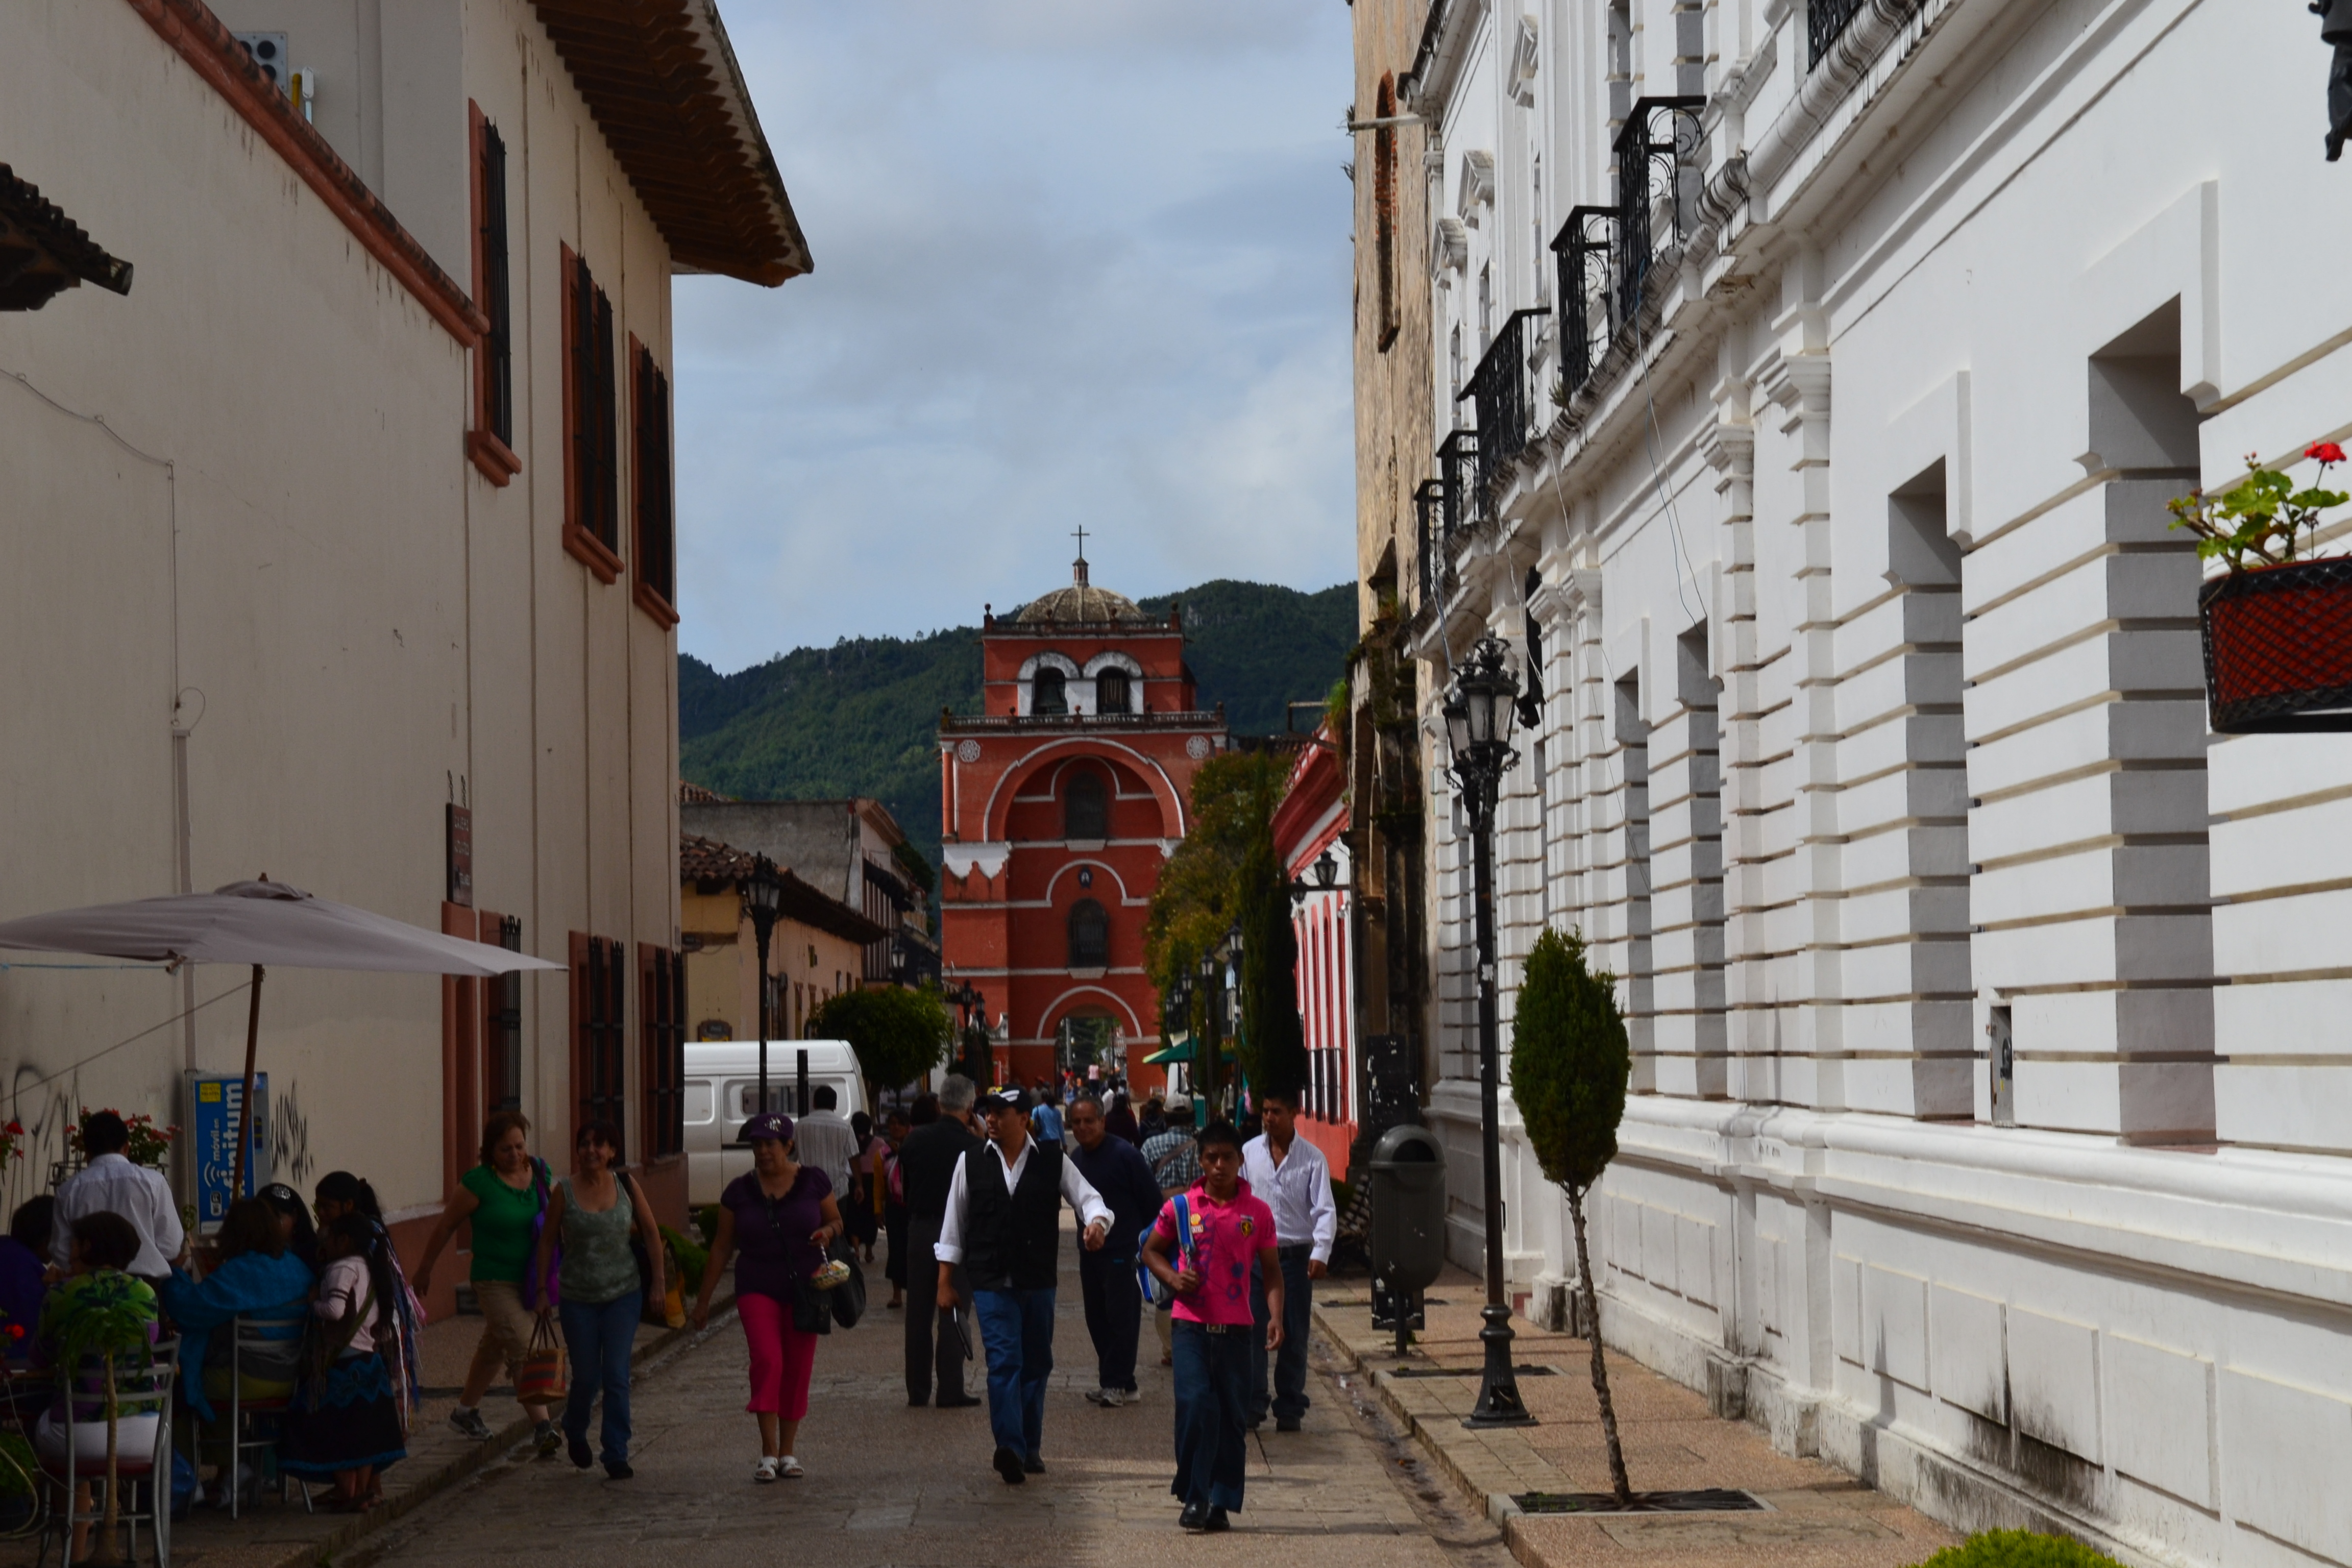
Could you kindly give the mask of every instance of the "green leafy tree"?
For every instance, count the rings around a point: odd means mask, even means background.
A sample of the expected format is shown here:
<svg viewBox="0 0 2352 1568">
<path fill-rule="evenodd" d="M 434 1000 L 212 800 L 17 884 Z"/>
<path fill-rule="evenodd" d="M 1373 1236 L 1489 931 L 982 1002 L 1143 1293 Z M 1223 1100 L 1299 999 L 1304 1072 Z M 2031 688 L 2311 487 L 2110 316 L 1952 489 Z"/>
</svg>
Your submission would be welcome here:
<svg viewBox="0 0 2352 1568">
<path fill-rule="evenodd" d="M 1238 868 L 1236 894 L 1244 931 L 1241 990 L 1243 1026 L 1235 1055 L 1253 1086 L 1262 1091 L 1295 1094 L 1306 1080 L 1307 1061 L 1295 984 L 1297 952 L 1287 878 L 1276 853 L 1269 826 L 1258 834 Z"/>
<path fill-rule="evenodd" d="M 812 1016 L 812 1026 L 817 1037 L 846 1040 L 853 1048 L 870 1089 L 900 1087 L 928 1072 L 942 1061 L 953 1029 L 947 1008 L 937 988 L 927 984 L 918 990 L 896 986 L 847 990 L 829 999 Z"/>
<path fill-rule="evenodd" d="M 60 1309 L 51 1330 L 59 1369 L 79 1369 L 96 1361 L 102 1367 L 106 1425 L 106 1497 L 98 1537 L 89 1562 L 99 1564 L 118 1563 L 119 1494 L 119 1420 L 118 1368 L 126 1364 L 142 1371 L 152 1363 L 148 1333 L 154 1321 L 153 1304 L 135 1299 L 136 1281 L 118 1271 L 86 1277 Z"/>
<path fill-rule="evenodd" d="M 1529 954 L 1517 1000 L 1511 1055 L 1511 1092 L 1545 1177 L 1561 1187 L 1570 1208 L 1591 1373 L 1608 1452 L 1612 1486 L 1621 1503 L 1631 1502 L 1631 1491 L 1608 1384 L 1587 1239 L 1584 1199 L 1618 1151 L 1617 1133 L 1624 1110 L 1631 1064 L 1627 1031 L 1615 997 L 1613 974 L 1589 969 L 1581 934 L 1545 930 Z"/>
</svg>

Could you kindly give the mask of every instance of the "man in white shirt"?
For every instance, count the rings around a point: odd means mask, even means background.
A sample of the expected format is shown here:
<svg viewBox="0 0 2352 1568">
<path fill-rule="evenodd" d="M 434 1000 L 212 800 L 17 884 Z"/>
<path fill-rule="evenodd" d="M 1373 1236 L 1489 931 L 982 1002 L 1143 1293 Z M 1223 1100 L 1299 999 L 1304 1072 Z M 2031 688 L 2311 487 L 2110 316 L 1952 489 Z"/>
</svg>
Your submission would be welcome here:
<svg viewBox="0 0 2352 1568">
<path fill-rule="evenodd" d="M 84 1169 L 67 1179 L 56 1194 L 50 1256 L 60 1268 L 70 1266 L 74 1220 L 92 1213 L 113 1212 L 128 1221 L 139 1235 L 140 1249 L 126 1271 L 152 1284 L 167 1278 L 185 1246 L 184 1229 L 169 1185 L 161 1173 L 131 1163 L 123 1153 L 130 1142 L 128 1127 L 120 1114 L 105 1110 L 86 1116 L 82 1124 L 83 1148 L 89 1163 Z"/>
<path fill-rule="evenodd" d="M 1336 1236 L 1337 1217 L 1327 1160 L 1313 1142 L 1296 1137 L 1297 1098 L 1290 1090 L 1260 1092 L 1255 1097 L 1265 1131 L 1243 1148 L 1243 1174 L 1250 1191 L 1271 1209 L 1275 1218 L 1284 1299 L 1283 1339 L 1275 1363 L 1269 1399 L 1268 1356 L 1263 1333 L 1253 1336 L 1252 1376 L 1247 1414 L 1251 1427 L 1260 1426 L 1270 1408 L 1279 1432 L 1298 1432 L 1309 1404 L 1306 1387 L 1311 1305 L 1310 1280 L 1325 1276 Z M 1256 1323 L 1263 1330 L 1270 1317 L 1265 1281 L 1253 1271 L 1253 1293 Z"/>
<path fill-rule="evenodd" d="M 860 1152 L 851 1123 L 838 1113 L 836 1091 L 831 1085 L 815 1085 L 811 1095 L 813 1109 L 794 1122 L 796 1157 L 800 1163 L 824 1171 L 833 1184 L 833 1192 L 841 1204 L 849 1204 L 851 1194 L 850 1163 Z"/>
<path fill-rule="evenodd" d="M 992 1142 L 963 1155 L 951 1179 L 935 1258 L 943 1265 L 962 1264 L 985 1346 L 994 1468 L 1007 1485 L 1024 1484 L 1027 1475 L 1043 1473 L 1041 1437 L 1045 1387 L 1052 1367 L 1061 1205 L 1066 1202 L 1079 1215 L 1087 1250 L 1102 1247 L 1112 1215 L 1107 1203 L 1059 1150 L 1042 1145 L 1031 1136 L 1028 1097 L 1018 1089 L 982 1100 Z M 941 1270 L 937 1300 L 940 1311 L 952 1311 L 961 1305 L 950 1268 Z"/>
</svg>

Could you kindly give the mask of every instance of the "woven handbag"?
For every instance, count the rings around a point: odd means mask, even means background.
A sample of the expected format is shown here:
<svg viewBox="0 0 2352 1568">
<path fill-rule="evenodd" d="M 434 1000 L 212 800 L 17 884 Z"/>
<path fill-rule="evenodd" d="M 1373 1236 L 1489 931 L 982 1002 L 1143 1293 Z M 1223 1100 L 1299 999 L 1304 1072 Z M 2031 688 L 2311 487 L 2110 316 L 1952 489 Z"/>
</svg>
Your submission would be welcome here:
<svg viewBox="0 0 2352 1568">
<path fill-rule="evenodd" d="M 516 1372 L 516 1395 L 519 1402 L 526 1404 L 543 1404 L 564 1396 L 567 1390 L 566 1352 L 551 1319 L 542 1317 L 535 1322 L 527 1352 Z"/>
</svg>

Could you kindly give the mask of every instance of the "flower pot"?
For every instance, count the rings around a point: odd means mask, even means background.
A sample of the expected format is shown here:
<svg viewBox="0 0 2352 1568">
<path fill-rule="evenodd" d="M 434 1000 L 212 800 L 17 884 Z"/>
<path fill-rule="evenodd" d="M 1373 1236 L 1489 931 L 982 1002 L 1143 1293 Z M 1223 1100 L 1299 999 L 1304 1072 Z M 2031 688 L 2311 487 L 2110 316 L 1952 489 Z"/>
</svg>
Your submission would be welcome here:
<svg viewBox="0 0 2352 1568">
<path fill-rule="evenodd" d="M 2210 726 L 2217 734 L 2352 730 L 2352 558 L 2330 558 L 2242 570 L 2203 584 L 2199 595 Z"/>
</svg>

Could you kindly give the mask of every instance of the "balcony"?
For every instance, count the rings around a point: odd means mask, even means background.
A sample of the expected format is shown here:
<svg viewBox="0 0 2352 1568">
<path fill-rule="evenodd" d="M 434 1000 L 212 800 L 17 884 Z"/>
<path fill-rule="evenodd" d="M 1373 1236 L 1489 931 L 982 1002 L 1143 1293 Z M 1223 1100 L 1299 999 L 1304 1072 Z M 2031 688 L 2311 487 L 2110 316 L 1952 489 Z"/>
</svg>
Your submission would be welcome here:
<svg viewBox="0 0 2352 1568">
<path fill-rule="evenodd" d="M 1815 68 L 1864 7 L 1866 0 L 1811 0 L 1807 12 L 1808 41 L 1807 71 Z"/>
<path fill-rule="evenodd" d="M 1471 401 L 1475 421 L 1475 482 L 1473 498 L 1477 517 L 1486 514 L 1488 488 L 1497 470 L 1527 448 L 1542 399 L 1531 384 L 1527 322 L 1549 313 L 1538 310 L 1523 310 L 1513 313 L 1496 335 L 1457 401 Z"/>
<path fill-rule="evenodd" d="M 1698 161 L 1702 137 L 1699 117 L 1704 97 L 1646 97 L 1634 102 L 1614 144 L 1617 199 L 1612 205 L 1575 206 L 1551 243 L 1556 267 L 1562 395 L 1571 397 L 1591 382 L 1621 337 L 1639 338 L 1651 280 L 1660 263 L 1678 257 L 1688 243 L 1703 181 Z"/>
<path fill-rule="evenodd" d="M 1213 710 L 1173 710 L 1136 713 L 1014 715 L 991 714 L 959 715 L 943 711 L 939 730 L 942 735 L 1033 731 L 1220 731 L 1225 727 L 1222 708 Z"/>
</svg>

